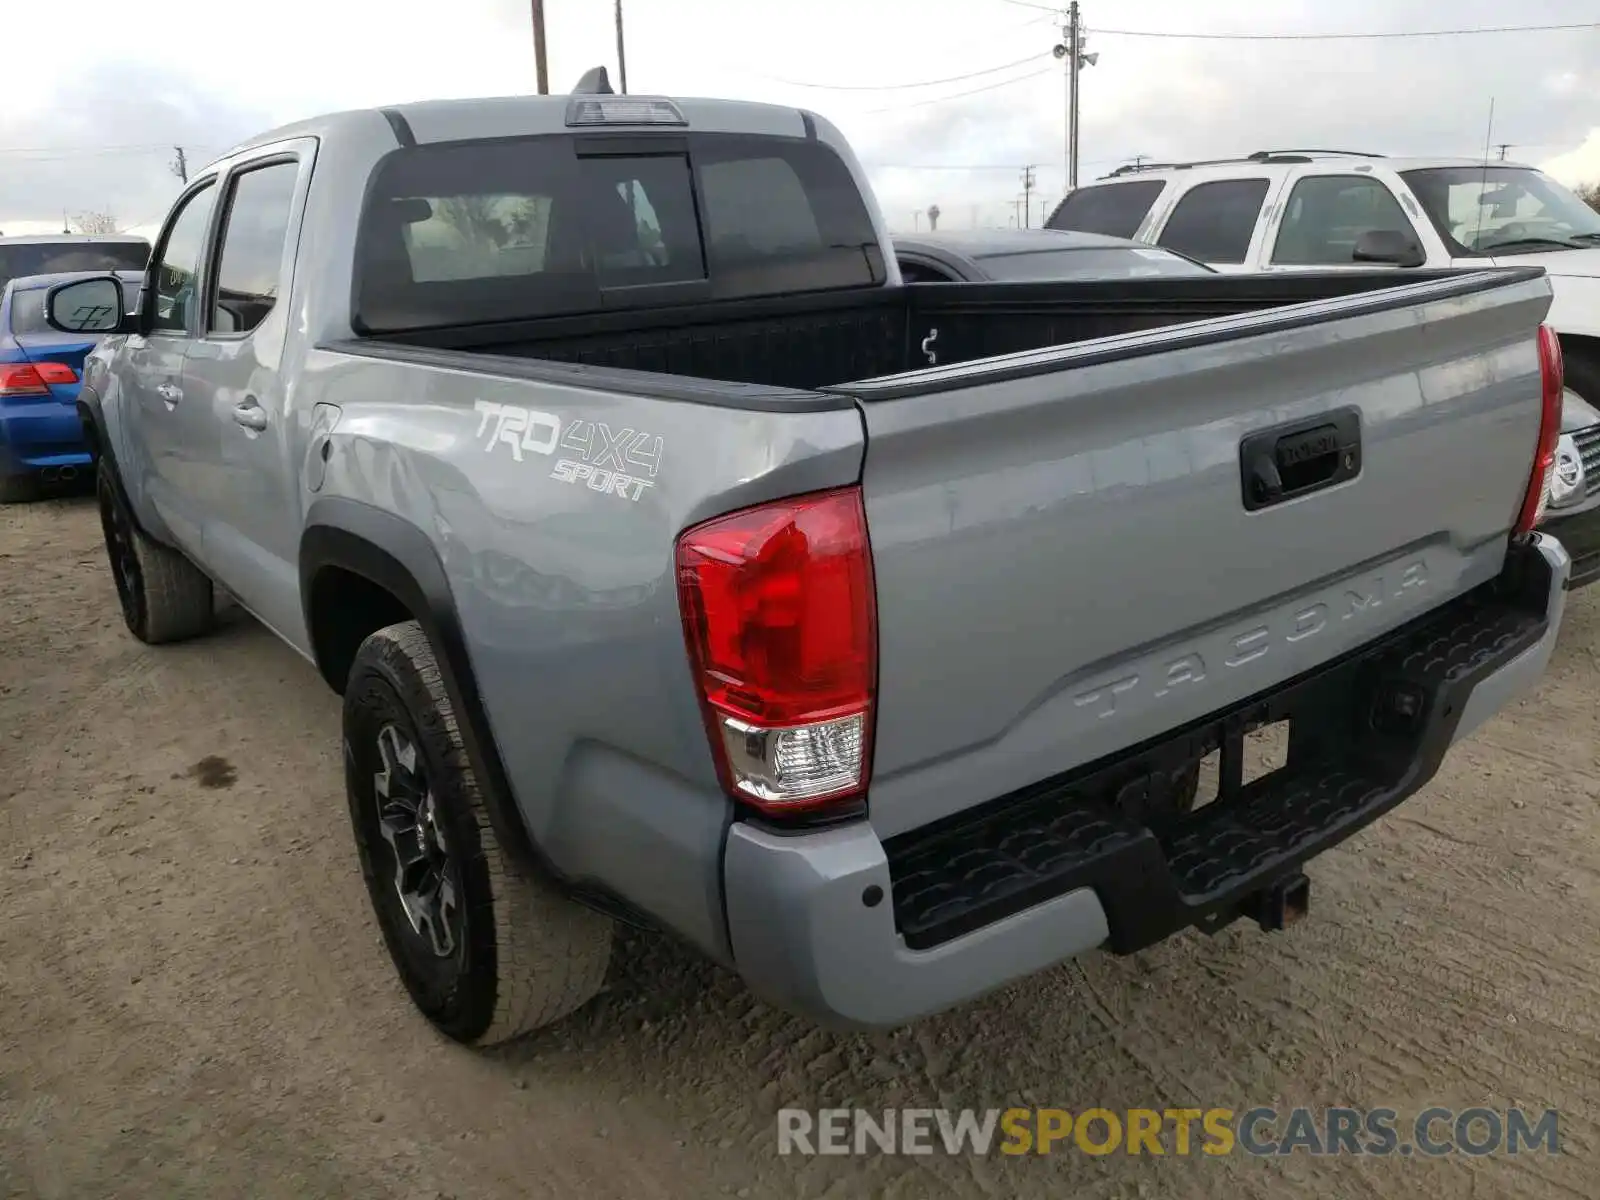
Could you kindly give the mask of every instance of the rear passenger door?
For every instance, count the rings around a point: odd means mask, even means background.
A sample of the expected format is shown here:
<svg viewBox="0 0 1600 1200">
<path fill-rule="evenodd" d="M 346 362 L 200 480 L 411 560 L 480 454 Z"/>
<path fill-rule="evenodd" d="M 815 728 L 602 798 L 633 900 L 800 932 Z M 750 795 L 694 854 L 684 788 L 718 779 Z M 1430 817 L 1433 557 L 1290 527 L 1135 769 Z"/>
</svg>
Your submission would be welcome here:
<svg viewBox="0 0 1600 1200">
<path fill-rule="evenodd" d="M 220 582 L 251 612 L 295 646 L 305 645 L 296 559 L 301 521 L 299 484 L 306 437 L 296 434 L 293 417 L 285 405 L 284 364 L 298 228 L 316 142 L 305 139 L 277 145 L 232 166 L 221 186 L 221 210 L 203 297 L 206 308 L 184 370 L 185 401 L 206 412 L 215 433 L 212 469 L 219 483 L 204 518 L 203 541 L 207 563 Z"/>
<path fill-rule="evenodd" d="M 1193 184 L 1180 195 L 1155 238 L 1155 244 L 1189 255 L 1226 274 L 1252 271 L 1261 238 L 1261 217 L 1276 181 L 1265 175 L 1237 178 L 1204 180 Z"/>
</svg>

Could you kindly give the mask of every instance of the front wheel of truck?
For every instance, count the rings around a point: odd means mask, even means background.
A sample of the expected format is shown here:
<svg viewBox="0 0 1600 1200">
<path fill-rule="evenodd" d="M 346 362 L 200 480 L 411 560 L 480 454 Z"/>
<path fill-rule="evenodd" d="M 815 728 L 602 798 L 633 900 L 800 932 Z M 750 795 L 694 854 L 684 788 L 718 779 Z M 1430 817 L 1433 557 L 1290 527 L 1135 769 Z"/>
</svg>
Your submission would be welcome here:
<svg viewBox="0 0 1600 1200">
<path fill-rule="evenodd" d="M 574 1011 L 600 991 L 608 965 L 612 940 L 611 920 L 571 901 L 526 872 L 501 849 L 493 830 L 429 641 L 417 621 L 406 621 L 370 634 L 356 653 L 344 695 L 343 731 L 348 801 L 361 867 L 381 932 L 396 969 L 418 1009 L 444 1034 L 466 1044 L 491 1045 L 534 1030 Z"/>
</svg>

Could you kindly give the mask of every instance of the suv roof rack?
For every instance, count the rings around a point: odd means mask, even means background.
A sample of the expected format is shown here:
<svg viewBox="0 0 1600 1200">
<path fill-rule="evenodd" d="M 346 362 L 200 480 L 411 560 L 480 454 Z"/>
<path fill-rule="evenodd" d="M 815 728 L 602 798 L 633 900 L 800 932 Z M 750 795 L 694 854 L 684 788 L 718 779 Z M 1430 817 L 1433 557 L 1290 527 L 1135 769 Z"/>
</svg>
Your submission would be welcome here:
<svg viewBox="0 0 1600 1200">
<path fill-rule="evenodd" d="M 1110 178 L 1150 171 L 1163 170 L 1176 170 L 1189 169 L 1196 166 L 1217 165 L 1246 160 L 1233 158 L 1211 160 L 1198 160 L 1191 162 L 1149 162 L 1124 164 L 1101 178 Z"/>
<path fill-rule="evenodd" d="M 1276 149 L 1257 151 L 1245 156 L 1183 162 L 1152 162 L 1124 164 L 1101 178 L 1106 179 L 1159 170 L 1183 170 L 1206 166 L 1245 163 L 1280 164 L 1312 162 L 1315 156 L 1331 156 L 1369 158 L 1383 158 L 1382 154 L 1352 150 L 1316 149 Z"/>
<path fill-rule="evenodd" d="M 1268 161 L 1278 159 L 1284 159 L 1288 156 L 1330 156 L 1372 158 L 1384 158 L 1383 154 L 1369 151 L 1311 148 L 1287 148 L 1256 151 L 1247 157 L 1252 161 Z"/>
</svg>

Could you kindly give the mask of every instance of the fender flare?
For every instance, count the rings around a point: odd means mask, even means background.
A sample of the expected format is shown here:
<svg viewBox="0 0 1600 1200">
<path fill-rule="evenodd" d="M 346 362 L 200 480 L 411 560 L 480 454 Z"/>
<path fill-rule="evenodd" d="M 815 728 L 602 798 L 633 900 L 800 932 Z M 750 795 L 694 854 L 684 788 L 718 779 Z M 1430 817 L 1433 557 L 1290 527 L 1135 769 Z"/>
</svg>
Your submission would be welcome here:
<svg viewBox="0 0 1600 1200">
<path fill-rule="evenodd" d="M 453 706 L 467 754 L 477 774 L 490 823 L 501 846 L 521 864 L 558 883 L 561 876 L 537 848 L 517 808 L 472 669 L 457 610 L 441 560 L 431 541 L 417 526 L 394 514 L 354 500 L 326 496 L 315 500 L 308 511 L 299 554 L 299 574 L 302 608 L 320 672 L 335 692 L 343 685 L 329 678 L 312 621 L 312 588 L 320 570 L 333 566 L 365 578 L 398 598 L 418 620 L 436 653 L 445 690 Z"/>
</svg>

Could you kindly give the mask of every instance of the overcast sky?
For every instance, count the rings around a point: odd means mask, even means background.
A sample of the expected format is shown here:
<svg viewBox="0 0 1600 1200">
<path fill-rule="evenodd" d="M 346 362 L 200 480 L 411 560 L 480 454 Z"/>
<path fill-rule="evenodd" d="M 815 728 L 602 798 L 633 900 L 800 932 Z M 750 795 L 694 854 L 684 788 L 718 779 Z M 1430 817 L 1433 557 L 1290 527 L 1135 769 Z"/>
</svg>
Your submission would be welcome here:
<svg viewBox="0 0 1600 1200">
<path fill-rule="evenodd" d="M 279 0 L 252 5 L 206 0 L 74 0 L 65 8 L 39 0 L 5 0 L 6 102 L 0 109 L 0 232 L 59 229 L 63 213 L 109 210 L 125 228 L 157 223 L 179 184 L 169 165 L 181 144 L 194 166 L 258 130 L 322 111 L 425 99 L 535 91 L 529 0 Z M 1600 178 L 1600 30 L 1359 41 L 1235 41 L 1129 36 L 1115 31 L 1226 34 L 1373 32 L 1600 21 L 1597 0 L 1321 0 L 1083 0 L 1088 50 L 1101 56 L 1081 80 L 1080 183 L 1138 155 L 1198 158 L 1301 145 L 1419 154 L 1482 154 L 1493 97 L 1495 142 L 1512 142 L 1511 158 L 1542 164 L 1570 183 Z M 742 98 L 808 106 L 839 123 L 869 167 L 890 224 L 909 229 L 915 211 L 937 202 L 948 226 L 1008 223 L 1025 164 L 1035 163 L 1041 208 L 1064 188 L 1064 66 L 1048 56 L 1060 33 L 1052 13 L 1010 0 L 625 0 L 630 91 Z M 589 66 L 616 63 L 612 0 L 546 0 L 551 90 L 566 91 Z"/>
</svg>

